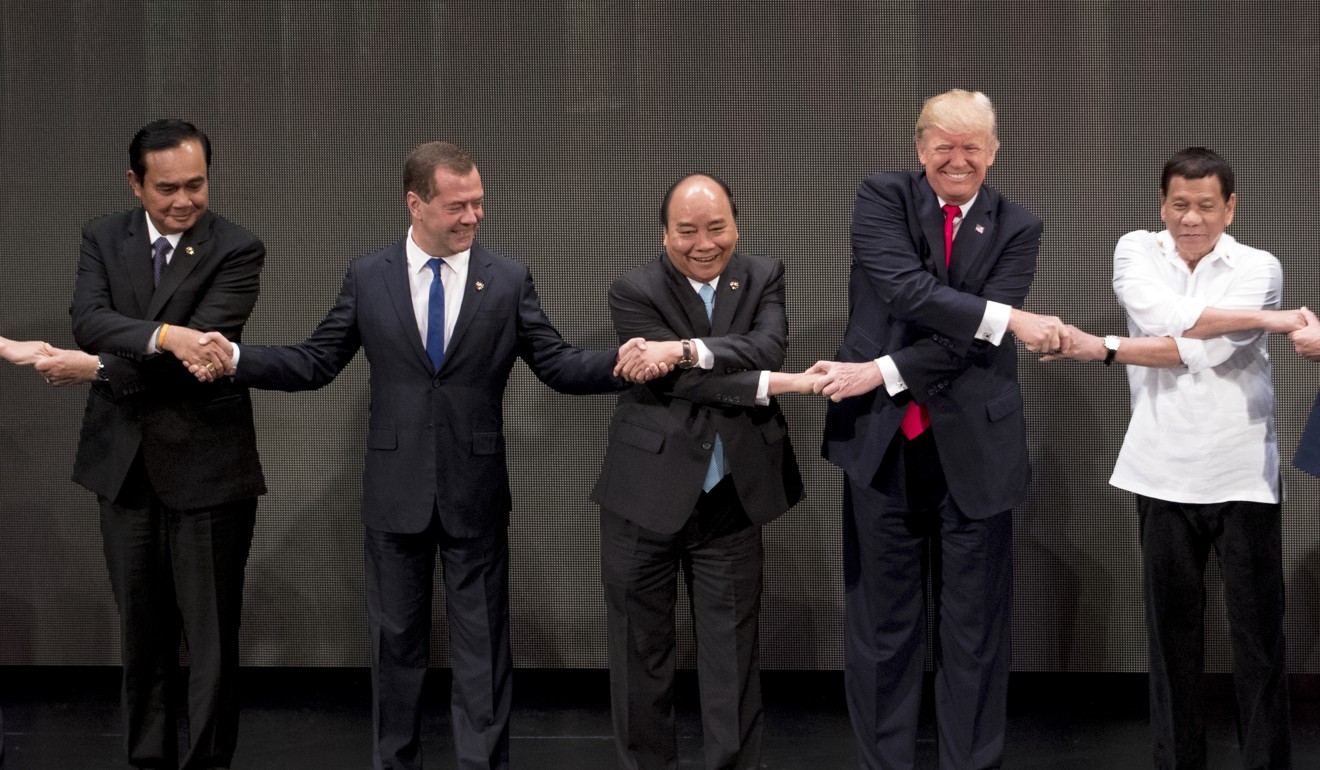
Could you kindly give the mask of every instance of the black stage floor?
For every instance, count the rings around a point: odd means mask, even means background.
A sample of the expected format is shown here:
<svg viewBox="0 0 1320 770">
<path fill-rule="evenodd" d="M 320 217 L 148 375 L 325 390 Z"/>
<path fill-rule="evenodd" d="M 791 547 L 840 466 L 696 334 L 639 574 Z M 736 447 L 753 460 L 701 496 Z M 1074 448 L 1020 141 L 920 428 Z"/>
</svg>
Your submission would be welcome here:
<svg viewBox="0 0 1320 770">
<path fill-rule="evenodd" d="M 1040 674 L 1018 673 L 1012 679 L 1006 769 L 1133 770 L 1150 766 L 1144 674 Z M 245 669 L 243 722 L 234 770 L 369 769 L 369 674 L 363 669 Z M 94 770 L 123 767 L 118 709 L 118 668 L 96 668 L 0 667 L 0 693 L 9 770 Z M 614 767 L 605 672 L 597 670 L 520 670 L 516 671 L 511 764 L 520 770 L 576 770 Z M 766 715 L 766 737 L 762 767 L 789 770 L 829 770 L 856 767 L 839 672 L 793 672 L 763 671 Z M 1207 676 L 1210 723 L 1211 770 L 1239 768 L 1231 680 L 1225 675 Z M 1320 703 L 1315 677 L 1294 677 L 1294 768 L 1320 768 Z M 428 683 L 424 752 L 428 768 L 452 768 L 447 709 L 448 671 L 437 668 Z M 702 768 L 695 680 L 691 672 L 679 674 L 679 729 L 683 768 Z M 919 768 L 936 768 L 933 721 L 928 714 L 919 738 Z"/>
</svg>

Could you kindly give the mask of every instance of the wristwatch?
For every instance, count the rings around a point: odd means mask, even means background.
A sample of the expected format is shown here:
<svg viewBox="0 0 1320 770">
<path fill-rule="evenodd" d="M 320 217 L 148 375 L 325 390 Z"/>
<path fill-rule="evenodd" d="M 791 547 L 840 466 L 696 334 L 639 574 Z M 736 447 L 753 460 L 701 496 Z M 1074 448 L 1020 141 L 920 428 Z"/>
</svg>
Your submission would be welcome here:
<svg viewBox="0 0 1320 770">
<path fill-rule="evenodd" d="M 1110 366 L 1114 361 L 1120 345 L 1120 338 L 1115 335 L 1107 335 L 1104 339 L 1103 343 L 1106 350 L 1106 354 L 1103 362 L 1105 366 Z"/>
<path fill-rule="evenodd" d="M 681 340 L 682 350 L 682 356 L 677 363 L 677 367 L 681 369 L 690 369 L 696 364 L 696 360 L 693 356 L 693 343 L 689 340 L 685 339 Z"/>
</svg>

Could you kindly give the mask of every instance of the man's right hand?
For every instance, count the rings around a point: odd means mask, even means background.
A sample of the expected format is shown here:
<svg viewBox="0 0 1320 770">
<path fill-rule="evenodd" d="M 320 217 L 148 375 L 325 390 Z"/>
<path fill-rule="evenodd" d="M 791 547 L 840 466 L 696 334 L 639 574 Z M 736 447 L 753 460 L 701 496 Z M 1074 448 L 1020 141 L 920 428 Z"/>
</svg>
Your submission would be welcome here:
<svg viewBox="0 0 1320 770">
<path fill-rule="evenodd" d="M 200 382 L 208 382 L 233 373 L 232 354 L 232 346 L 220 333 L 212 331 L 204 333 L 185 327 L 171 326 L 167 332 L 164 349 L 176 356 Z M 176 331 L 181 333 L 176 337 Z"/>
<path fill-rule="evenodd" d="M 1069 330 L 1059 317 L 1055 316 L 1040 315 L 1012 307 L 1010 311 L 1008 330 L 1022 341 L 1029 352 L 1054 353 L 1062 350 L 1068 342 Z"/>
</svg>

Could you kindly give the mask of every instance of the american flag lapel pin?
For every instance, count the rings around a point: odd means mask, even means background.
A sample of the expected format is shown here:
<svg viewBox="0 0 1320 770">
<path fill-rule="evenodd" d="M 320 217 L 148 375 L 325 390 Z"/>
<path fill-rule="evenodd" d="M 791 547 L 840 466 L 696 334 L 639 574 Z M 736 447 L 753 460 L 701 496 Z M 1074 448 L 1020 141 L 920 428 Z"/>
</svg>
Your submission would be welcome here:
<svg viewBox="0 0 1320 770">
<path fill-rule="evenodd" d="M 975 229 L 978 234 L 983 234 L 985 230 L 984 226 L 980 224 L 976 225 Z"/>
</svg>

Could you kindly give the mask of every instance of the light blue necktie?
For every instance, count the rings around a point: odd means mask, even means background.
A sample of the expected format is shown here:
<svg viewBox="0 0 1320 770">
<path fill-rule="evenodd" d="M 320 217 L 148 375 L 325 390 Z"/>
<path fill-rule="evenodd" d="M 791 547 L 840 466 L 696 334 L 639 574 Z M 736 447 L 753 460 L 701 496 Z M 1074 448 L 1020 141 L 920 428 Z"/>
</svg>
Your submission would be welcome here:
<svg viewBox="0 0 1320 770">
<path fill-rule="evenodd" d="M 439 370 L 444 359 L 444 341 L 445 321 L 444 290 L 440 274 L 443 263 L 440 258 L 430 258 L 427 263 L 433 273 L 433 279 L 429 292 L 426 349 L 435 371 Z"/>
<path fill-rule="evenodd" d="M 721 438 L 717 433 L 710 462 L 703 485 L 703 490 L 708 493 L 721 481 L 725 474 L 724 458 Z M 713 286 L 704 283 L 699 290 L 699 294 L 704 303 L 708 320 L 712 320 L 714 293 Z"/>
</svg>

